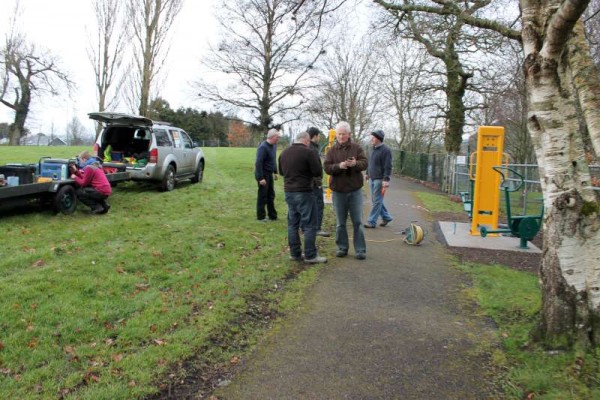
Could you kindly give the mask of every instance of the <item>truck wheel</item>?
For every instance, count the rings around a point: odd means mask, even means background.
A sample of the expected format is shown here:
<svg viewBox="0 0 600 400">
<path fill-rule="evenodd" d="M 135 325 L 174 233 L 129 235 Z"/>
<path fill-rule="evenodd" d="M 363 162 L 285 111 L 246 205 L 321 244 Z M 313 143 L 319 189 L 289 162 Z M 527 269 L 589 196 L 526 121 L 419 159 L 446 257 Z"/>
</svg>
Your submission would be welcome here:
<svg viewBox="0 0 600 400">
<path fill-rule="evenodd" d="M 77 197 L 75 189 L 71 186 L 67 185 L 60 188 L 55 196 L 54 201 L 54 209 L 56 213 L 60 212 L 66 215 L 71 214 L 76 210 L 77 204 Z"/>
<path fill-rule="evenodd" d="M 166 171 L 161 184 L 161 190 L 164 191 L 171 191 L 174 189 L 175 185 L 175 171 L 173 166 L 169 164 Z"/>
<path fill-rule="evenodd" d="M 203 160 L 202 162 L 201 160 L 197 167 L 193 177 L 191 179 L 191 183 L 194 184 L 200 182 L 202 182 L 203 178 L 204 164 Z"/>
</svg>

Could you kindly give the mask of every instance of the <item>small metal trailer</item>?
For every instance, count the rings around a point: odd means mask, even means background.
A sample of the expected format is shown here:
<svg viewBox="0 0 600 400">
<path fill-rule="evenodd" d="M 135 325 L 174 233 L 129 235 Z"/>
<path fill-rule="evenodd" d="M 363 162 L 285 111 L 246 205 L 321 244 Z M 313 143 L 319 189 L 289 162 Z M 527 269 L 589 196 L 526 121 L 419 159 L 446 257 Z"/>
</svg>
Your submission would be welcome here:
<svg viewBox="0 0 600 400">
<path fill-rule="evenodd" d="M 25 183 L 12 186 L 0 186 L 0 209 L 22 206 L 32 201 L 39 201 L 43 210 L 49 209 L 55 213 L 71 214 L 76 210 L 77 204 L 77 199 L 75 181 L 71 179 L 57 179 L 45 182 L 30 182 L 34 179 L 29 179 L 29 172 L 26 172 L 27 179 L 20 180 Z M 128 181 L 130 177 L 128 172 L 111 172 L 106 174 L 107 178 L 112 185 L 121 182 Z M 10 174 L 10 170 L 14 170 L 17 165 L 10 165 L 6 166 L 0 166 L 0 173 L 5 175 Z"/>
</svg>

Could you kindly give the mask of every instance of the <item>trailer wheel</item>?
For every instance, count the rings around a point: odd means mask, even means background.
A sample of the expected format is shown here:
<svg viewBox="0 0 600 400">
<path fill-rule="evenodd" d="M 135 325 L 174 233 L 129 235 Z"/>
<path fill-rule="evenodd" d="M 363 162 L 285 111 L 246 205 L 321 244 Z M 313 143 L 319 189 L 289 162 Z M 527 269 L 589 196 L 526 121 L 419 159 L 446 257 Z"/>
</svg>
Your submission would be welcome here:
<svg viewBox="0 0 600 400">
<path fill-rule="evenodd" d="M 67 185 L 60 188 L 55 196 L 54 201 L 54 208 L 57 213 L 60 212 L 66 215 L 71 214 L 75 211 L 77 204 L 77 197 L 75 189 L 71 186 Z"/>
</svg>

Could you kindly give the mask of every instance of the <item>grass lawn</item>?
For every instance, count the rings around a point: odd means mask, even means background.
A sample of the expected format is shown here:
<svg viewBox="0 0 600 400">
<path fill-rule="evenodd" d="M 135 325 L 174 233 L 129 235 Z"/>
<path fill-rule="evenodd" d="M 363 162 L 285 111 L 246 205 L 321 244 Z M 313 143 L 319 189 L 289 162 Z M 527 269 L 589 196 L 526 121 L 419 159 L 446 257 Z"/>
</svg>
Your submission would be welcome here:
<svg viewBox="0 0 600 400">
<path fill-rule="evenodd" d="M 588 353 L 579 349 L 560 351 L 546 349 L 531 339 L 530 334 L 538 322 L 541 303 L 541 294 L 537 275 L 512 269 L 501 265 L 486 265 L 471 263 L 457 263 L 457 267 L 471 277 L 473 285 L 463 291 L 466 295 L 477 302 L 481 313 L 493 319 L 497 326 L 498 338 L 503 347 L 493 350 L 492 359 L 500 374 L 499 382 L 507 399 L 600 399 L 600 378 L 598 349 Z M 451 201 L 444 195 L 419 192 L 418 196 L 430 212 L 462 212 L 462 207 Z"/>
<path fill-rule="evenodd" d="M 251 304 L 251 299 L 268 298 L 268 304 L 278 312 L 295 305 L 294 290 L 278 291 L 295 265 L 288 260 L 285 217 L 274 223 L 255 222 L 256 186 L 253 175 L 255 149 L 207 148 L 204 180 L 201 184 L 179 183 L 173 192 L 161 193 L 151 187 L 130 182 L 118 186 L 109 200 L 113 208 L 107 215 L 93 216 L 83 204 L 71 215 L 22 210 L 0 214 L 3 237 L 0 265 L 0 398 L 24 398 L 132 399 L 156 392 L 167 371 L 172 371 L 179 362 L 195 355 L 201 348 L 214 347 L 215 337 L 233 330 L 234 322 Z M 40 156 L 71 157 L 84 148 L 0 147 L 0 162 L 36 162 Z M 222 362 L 236 356 L 230 348 L 209 355 L 209 362 Z M 282 218 L 286 209 L 279 179 L 276 202 Z M 310 280 L 314 270 L 308 270 L 292 285 L 301 286 L 303 279 Z"/>
</svg>

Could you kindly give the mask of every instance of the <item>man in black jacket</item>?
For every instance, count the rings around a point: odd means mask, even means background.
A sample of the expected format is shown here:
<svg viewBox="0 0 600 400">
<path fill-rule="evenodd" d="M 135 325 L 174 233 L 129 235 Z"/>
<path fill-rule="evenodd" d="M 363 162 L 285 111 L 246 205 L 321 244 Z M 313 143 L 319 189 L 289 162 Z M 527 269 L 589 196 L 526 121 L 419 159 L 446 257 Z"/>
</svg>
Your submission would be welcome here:
<svg viewBox="0 0 600 400">
<path fill-rule="evenodd" d="M 317 214 L 317 223 L 316 221 L 317 229 L 317 236 L 328 237 L 330 236 L 329 232 L 323 231 L 322 228 L 322 224 L 324 209 L 323 188 L 322 181 L 322 177 L 317 177 L 319 178 L 315 178 L 313 190 L 313 194 L 315 198 Z M 310 127 L 307 131 L 310 137 L 310 147 L 319 157 L 319 161 L 321 161 L 320 156 L 319 142 L 320 142 L 321 131 L 315 127 Z"/>
<path fill-rule="evenodd" d="M 369 185 L 371 193 L 371 200 L 372 206 L 365 228 L 376 228 L 377 220 L 381 217 L 382 221 L 379 226 L 387 226 L 393 219 L 384 204 L 384 198 L 385 190 L 389 187 L 392 168 L 392 154 L 390 148 L 383 143 L 385 133 L 381 130 L 376 130 L 371 133 L 371 143 L 373 147 L 369 157 L 368 169 L 366 177 L 369 181 Z"/>
<path fill-rule="evenodd" d="M 276 179 L 277 170 L 276 159 L 277 144 L 279 137 L 279 131 L 275 128 L 268 130 L 267 139 L 260 144 L 257 150 L 255 165 L 255 178 L 258 184 L 257 207 L 257 220 L 262 222 L 266 221 L 266 215 L 272 221 L 277 220 L 277 213 L 274 203 L 275 196 L 274 185 L 274 178 Z M 265 206 L 267 210 L 265 213 Z"/>
<path fill-rule="evenodd" d="M 315 201 L 313 193 L 314 179 L 322 176 L 322 167 L 317 154 L 309 148 L 310 138 L 308 132 L 302 132 L 296 135 L 294 143 L 282 152 L 279 158 L 279 170 L 284 178 L 285 199 L 288 206 L 288 241 L 290 249 L 290 260 L 302 261 L 302 245 L 299 232 L 301 225 L 304 232 L 304 261 L 311 264 L 328 262 L 326 258 L 318 255 L 316 245 L 316 212 Z"/>
</svg>

